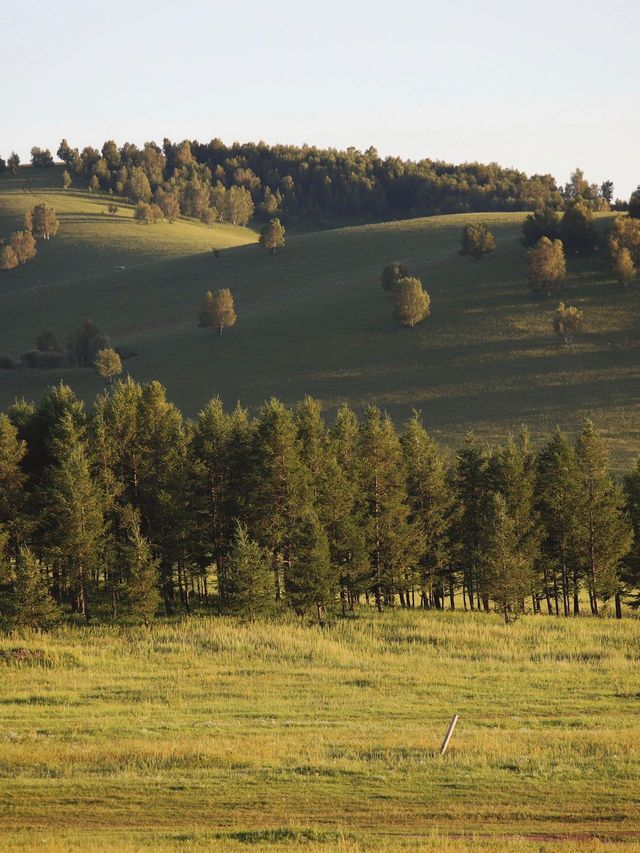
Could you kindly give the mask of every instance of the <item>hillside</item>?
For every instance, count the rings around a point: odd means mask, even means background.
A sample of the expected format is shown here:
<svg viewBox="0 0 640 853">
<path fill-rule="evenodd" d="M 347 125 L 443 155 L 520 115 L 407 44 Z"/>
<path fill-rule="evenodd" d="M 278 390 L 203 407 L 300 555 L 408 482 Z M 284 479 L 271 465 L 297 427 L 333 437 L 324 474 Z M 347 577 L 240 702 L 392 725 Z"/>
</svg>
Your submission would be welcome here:
<svg viewBox="0 0 640 853">
<path fill-rule="evenodd" d="M 627 465 L 640 448 L 639 393 L 640 298 L 637 290 L 621 291 L 597 261 L 570 261 L 570 276 L 559 296 L 584 310 L 586 329 L 571 347 L 560 346 L 551 329 L 551 313 L 557 302 L 532 295 L 527 287 L 524 251 L 517 240 L 523 214 L 454 215 L 288 236 L 286 249 L 272 257 L 255 244 L 255 232 L 221 224 L 210 228 L 190 222 L 144 226 L 133 223 L 131 209 L 122 205 L 115 219 L 105 214 L 108 199 L 46 186 L 53 178 L 45 170 L 25 193 L 23 179 L 0 179 L 0 228 L 5 232 L 17 225 L 21 212 L 43 198 L 60 212 L 61 233 L 48 244 L 39 243 L 38 258 L 14 272 L 0 274 L 0 353 L 18 357 L 44 328 L 53 330 L 62 340 L 86 316 L 106 327 L 117 344 L 126 344 L 138 353 L 125 367 L 138 380 L 161 379 L 173 400 L 191 415 L 209 398 L 218 393 L 226 403 L 254 406 L 273 394 L 290 403 L 308 393 L 321 399 L 330 412 L 344 399 L 359 408 L 375 402 L 400 420 L 419 407 L 429 429 L 452 445 L 470 428 L 489 438 L 527 421 L 535 435 L 561 424 L 573 429 L 584 414 L 592 414 L 611 439 L 617 462 Z M 411 331 L 391 320 L 391 306 L 378 281 L 381 266 L 393 259 L 403 260 L 423 281 L 432 298 L 432 317 Z M 0 373 L 0 407 L 6 407 L 18 394 L 36 398 L 47 385 L 62 377 L 88 400 L 102 387 L 90 371 L 40 372 L 22 370 Z M 204 290 L 230 286 L 236 299 L 238 323 L 221 338 L 197 327 L 197 313 Z M 495 255 L 477 263 L 457 254 L 461 226 L 478 219 L 489 224 L 499 240 Z M 226 249 L 218 260 L 210 251 L 213 246 Z"/>
</svg>

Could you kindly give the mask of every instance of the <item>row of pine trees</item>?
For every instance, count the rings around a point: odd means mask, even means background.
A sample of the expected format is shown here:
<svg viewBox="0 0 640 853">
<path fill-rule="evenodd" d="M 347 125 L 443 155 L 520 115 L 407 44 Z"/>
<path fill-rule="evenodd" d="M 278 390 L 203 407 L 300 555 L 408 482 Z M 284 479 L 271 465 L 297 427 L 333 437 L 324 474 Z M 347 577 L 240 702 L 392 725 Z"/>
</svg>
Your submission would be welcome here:
<svg viewBox="0 0 640 853">
<path fill-rule="evenodd" d="M 63 383 L 48 390 L 38 406 L 20 402 L 0 417 L 0 620 L 3 626 L 46 627 L 61 618 L 149 621 L 161 613 L 187 613 L 204 608 L 251 617 L 289 610 L 324 623 L 328 612 L 347 612 L 365 601 L 381 610 L 388 606 L 498 610 L 508 622 L 524 611 L 563 615 L 600 614 L 604 602 L 620 617 L 625 600 L 634 605 L 640 583 L 640 463 L 620 486 L 611 475 L 604 441 L 589 420 L 574 443 L 560 430 L 536 449 L 525 431 L 490 450 L 470 435 L 455 455 L 446 454 L 426 432 L 417 413 L 400 432 L 378 408 L 368 408 L 361 418 L 344 405 L 328 427 L 318 402 L 309 398 L 291 409 L 272 399 L 252 418 L 241 407 L 229 412 L 214 398 L 194 421 L 186 421 L 157 381 L 142 386 L 129 378 L 110 387 L 88 411 Z"/>
</svg>

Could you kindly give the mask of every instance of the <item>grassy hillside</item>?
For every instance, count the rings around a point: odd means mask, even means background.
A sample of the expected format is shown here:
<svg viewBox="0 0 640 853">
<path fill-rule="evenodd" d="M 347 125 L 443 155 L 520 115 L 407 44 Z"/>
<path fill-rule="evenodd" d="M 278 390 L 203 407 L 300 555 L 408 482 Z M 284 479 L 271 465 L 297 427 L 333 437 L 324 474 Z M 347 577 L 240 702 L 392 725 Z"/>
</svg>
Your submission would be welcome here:
<svg viewBox="0 0 640 853">
<path fill-rule="evenodd" d="M 38 332 L 49 327 L 65 340 L 67 331 L 87 316 L 106 327 L 118 344 L 127 344 L 140 354 L 125 365 L 137 380 L 158 378 L 167 385 L 171 398 L 191 415 L 212 395 L 254 406 L 273 394 L 290 403 L 308 393 L 320 398 L 329 411 L 345 400 L 358 407 L 375 402 L 400 420 L 419 407 L 430 430 L 453 445 L 469 427 L 490 438 L 526 421 L 537 435 L 559 424 L 573 428 L 585 414 L 591 414 L 610 437 L 617 462 L 627 465 L 640 448 L 640 296 L 638 290 L 620 291 L 597 261 L 570 261 L 570 277 L 559 296 L 584 310 L 586 330 L 571 347 L 560 346 L 551 329 L 551 313 L 557 301 L 531 295 L 527 286 L 524 253 L 518 239 L 522 214 L 449 216 L 288 236 L 286 249 L 273 258 L 256 245 L 254 232 L 221 225 L 210 229 L 190 222 L 144 226 L 133 223 L 130 208 L 112 219 L 104 214 L 107 201 L 80 192 L 44 189 L 45 174 L 28 194 L 20 191 L 20 179 L 0 179 L 0 221 L 5 229 L 36 198 L 46 198 L 61 214 L 61 233 L 47 245 L 40 244 L 38 258 L 16 272 L 0 274 L 0 352 L 14 356 L 31 347 Z M 432 317 L 411 331 L 392 321 L 389 300 L 377 281 L 382 265 L 401 258 L 422 278 L 432 297 Z M 197 313 L 204 290 L 229 286 L 235 295 L 239 322 L 221 338 L 197 327 Z M 495 255 L 479 263 L 459 256 L 457 250 L 461 226 L 478 218 L 489 223 L 499 240 Z M 33 397 L 61 374 L 20 371 L 0 374 L 0 406 L 7 406 L 18 393 Z M 89 371 L 66 371 L 61 375 L 88 399 L 101 387 Z M 210 247 L 226 247 L 221 259 L 214 259 Z"/>
<path fill-rule="evenodd" d="M 511 627 L 486 614 L 391 612 L 381 615 L 363 613 L 322 630 L 293 623 L 239 623 L 229 619 L 198 618 L 144 629 L 66 628 L 47 636 L 0 637 L 0 846 L 3 850 L 204 849 L 387 849 L 456 851 L 479 849 L 590 851 L 606 849 L 611 842 L 640 845 L 640 733 L 637 668 L 640 650 L 637 620 L 555 620 L 549 617 L 525 618 Z M 461 716 L 447 756 L 437 752 L 453 712 Z"/>
</svg>

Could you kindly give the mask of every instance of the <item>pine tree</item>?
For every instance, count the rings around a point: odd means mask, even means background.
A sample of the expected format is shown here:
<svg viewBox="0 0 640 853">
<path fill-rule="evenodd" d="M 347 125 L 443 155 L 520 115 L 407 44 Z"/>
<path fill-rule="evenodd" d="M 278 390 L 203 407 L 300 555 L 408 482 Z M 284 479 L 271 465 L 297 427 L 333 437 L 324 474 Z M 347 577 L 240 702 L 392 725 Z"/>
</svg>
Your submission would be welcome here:
<svg viewBox="0 0 640 853">
<path fill-rule="evenodd" d="M 124 574 L 124 586 L 125 590 L 124 605 L 124 614 L 133 621 L 141 622 L 145 625 L 149 625 L 158 610 L 162 600 L 159 590 L 159 568 L 160 560 L 153 556 L 151 545 L 140 532 L 139 523 L 135 523 L 131 525 L 128 535 L 128 540 L 121 550 L 122 567 Z"/>
<path fill-rule="evenodd" d="M 521 561 L 522 569 L 527 572 L 530 579 L 530 587 L 524 592 L 532 594 L 534 613 L 540 608 L 534 588 L 534 572 L 540 556 L 540 545 L 542 533 L 539 516 L 536 506 L 536 457 L 530 443 L 528 432 L 523 429 L 517 441 L 510 438 L 504 446 L 498 448 L 489 459 L 487 475 L 490 489 L 504 498 L 506 510 L 513 524 L 513 531 L 515 538 L 513 545 L 514 552 Z"/>
<path fill-rule="evenodd" d="M 66 413 L 57 424 L 51 447 L 53 462 L 46 472 L 45 514 L 49 520 L 47 542 L 47 549 L 52 561 L 56 563 L 61 577 L 63 591 L 68 591 L 73 610 L 90 620 L 90 589 L 101 551 L 102 541 L 105 533 L 103 496 L 92 473 L 83 434 L 75 424 L 70 413 Z"/>
<path fill-rule="evenodd" d="M 257 617 L 273 615 L 276 610 L 273 570 L 267 553 L 259 544 L 250 538 L 247 527 L 237 521 L 229 553 L 226 592 L 223 607 L 226 612 L 252 619 Z"/>
<path fill-rule="evenodd" d="M 0 595 L 0 624 L 8 629 L 25 628 L 40 630 L 46 630 L 54 626 L 62 617 L 62 612 L 51 595 L 47 575 L 44 567 L 27 547 L 20 547 L 11 573 L 12 577 L 7 585 L 6 576 L 10 574 L 5 570 L 5 583 L 0 570 L 0 589 L 5 585 L 5 593 Z"/>
<path fill-rule="evenodd" d="M 359 480 L 368 515 L 367 535 L 372 571 L 371 585 L 379 612 L 383 610 L 385 602 L 393 604 L 395 595 L 399 594 L 402 605 L 412 604 L 416 584 L 420 582 L 417 567 L 420 554 L 424 552 L 424 544 L 418 525 L 411 521 L 403 457 L 399 440 L 391 420 L 374 407 L 369 407 L 360 430 L 359 451 L 360 473 Z"/>
<path fill-rule="evenodd" d="M 27 446 L 25 441 L 19 439 L 17 429 L 6 415 L 0 413 L 0 534 L 6 533 L 6 544 L 12 552 L 22 540 L 26 523 L 23 513 L 25 498 L 24 489 L 26 478 L 21 466 L 27 452 Z"/>
<path fill-rule="evenodd" d="M 136 508 L 140 511 L 142 534 L 151 542 L 154 555 L 159 556 L 164 604 L 168 615 L 173 611 L 177 581 L 179 599 L 186 611 L 190 611 L 191 588 L 185 549 L 188 532 L 188 498 L 187 493 L 188 471 L 187 439 L 182 416 L 178 409 L 166 399 L 166 389 L 158 382 L 154 381 L 142 387 L 137 417 L 136 439 L 139 462 Z"/>
<path fill-rule="evenodd" d="M 481 560 L 483 583 L 486 594 L 496 605 L 507 624 L 519 616 L 522 611 L 522 602 L 531 588 L 532 576 L 530 564 L 523 555 L 520 549 L 514 519 L 510 516 L 504 497 L 498 493 L 491 493 L 486 498 L 482 520 L 482 547 Z"/>
<path fill-rule="evenodd" d="M 224 606 L 227 593 L 227 555 L 234 530 L 233 520 L 238 511 L 235 486 L 240 483 L 235 466 L 234 444 L 237 438 L 234 428 L 234 418 L 226 413 L 219 398 L 215 398 L 202 410 L 192 428 L 190 441 L 191 515 L 192 537 L 204 577 L 206 566 L 212 562 L 216 565 L 219 595 Z"/>
<path fill-rule="evenodd" d="M 296 555 L 298 525 L 300 520 L 313 514 L 313 497 L 309 482 L 309 476 L 300 456 L 300 445 L 292 413 L 278 401 L 273 399 L 262 408 L 253 433 L 251 457 L 252 465 L 250 490 L 252 497 L 251 505 L 248 509 L 251 520 L 251 529 L 258 540 L 270 553 L 274 572 L 276 600 L 280 600 L 293 566 Z"/>
<path fill-rule="evenodd" d="M 559 612 L 559 600 L 561 596 L 564 615 L 569 616 L 571 609 L 570 598 L 573 597 L 573 611 L 576 616 L 580 613 L 579 597 L 581 582 L 581 574 L 575 558 L 576 525 L 582 512 L 583 496 L 581 490 L 581 478 L 575 453 L 565 433 L 557 430 L 538 455 L 536 494 L 544 530 L 542 570 L 545 596 L 549 613 L 552 613 L 552 599 L 556 616 Z"/>
<path fill-rule="evenodd" d="M 468 434 L 464 443 L 457 453 L 455 466 L 452 476 L 452 487 L 456 508 L 451 518 L 450 535 L 452 554 L 455 564 L 463 579 L 463 601 L 466 610 L 468 603 L 472 610 L 481 607 L 481 601 L 488 608 L 488 597 L 483 570 L 482 553 L 483 541 L 482 514 L 488 491 L 487 472 L 488 460 L 486 452 L 479 449 L 474 434 Z"/>
<path fill-rule="evenodd" d="M 445 596 L 448 596 L 451 608 L 455 608 L 454 591 L 455 578 L 450 568 L 447 534 L 448 528 L 448 518 L 451 508 L 451 497 L 441 451 L 425 430 L 420 417 L 416 411 L 408 424 L 401 438 L 401 442 L 407 475 L 407 487 L 412 520 L 420 530 L 424 543 L 424 551 L 420 559 L 422 598 L 423 606 L 444 607 Z"/>
<path fill-rule="evenodd" d="M 306 510 L 297 518 L 292 540 L 292 559 L 285 576 L 285 588 L 288 601 L 295 612 L 302 615 L 312 608 L 316 609 L 318 621 L 322 626 L 325 621 L 326 607 L 330 602 L 335 588 L 333 584 L 334 577 L 331 564 L 328 540 L 325 532 L 314 510 Z"/>
<path fill-rule="evenodd" d="M 310 476 L 310 486 L 313 494 L 315 511 L 327 537 L 332 571 L 332 585 L 340 587 L 343 614 L 348 607 L 352 608 L 355 595 L 362 591 L 368 568 L 368 563 L 361 511 L 356 496 L 357 484 L 338 462 L 336 444 L 332 440 L 321 415 L 320 404 L 308 396 L 296 410 L 296 420 L 301 447 L 301 456 Z"/>
<path fill-rule="evenodd" d="M 624 482 L 625 506 L 631 525 L 633 536 L 630 550 L 624 560 L 620 573 L 622 584 L 622 591 L 629 597 L 634 608 L 640 607 L 640 456 L 631 473 L 625 477 Z"/>
<path fill-rule="evenodd" d="M 595 429 L 592 422 L 588 418 L 576 445 L 576 454 L 581 475 L 581 484 L 584 496 L 583 511 L 578 517 L 576 543 L 576 554 L 587 583 L 592 614 L 599 615 L 599 598 L 608 599 L 616 597 L 619 610 L 620 585 L 619 570 L 622 559 L 628 554 L 633 539 L 629 521 L 624 512 L 624 499 L 620 488 L 613 481 L 608 469 L 608 456 L 602 437 Z"/>
</svg>

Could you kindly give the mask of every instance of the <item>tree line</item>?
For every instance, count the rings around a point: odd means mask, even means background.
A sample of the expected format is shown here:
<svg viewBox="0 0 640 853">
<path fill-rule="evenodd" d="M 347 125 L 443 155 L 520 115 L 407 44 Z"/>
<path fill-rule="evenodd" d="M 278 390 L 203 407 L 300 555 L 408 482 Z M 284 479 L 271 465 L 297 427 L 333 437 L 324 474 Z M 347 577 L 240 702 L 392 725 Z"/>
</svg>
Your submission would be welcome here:
<svg viewBox="0 0 640 853">
<path fill-rule="evenodd" d="M 633 606 L 640 604 L 640 462 L 620 486 L 611 475 L 604 441 L 592 423 L 586 420 L 575 444 L 559 429 L 538 449 L 525 431 L 490 449 L 470 435 L 451 459 L 428 434 L 416 413 L 400 431 L 377 407 L 368 408 L 360 418 L 344 404 L 329 426 L 322 417 L 320 403 L 310 398 L 291 408 L 271 399 L 254 418 L 239 406 L 230 413 L 214 398 L 193 421 L 184 419 L 158 382 L 141 385 L 129 379 L 117 382 L 96 398 L 90 412 L 63 383 L 49 389 L 37 406 L 20 400 L 0 417 L 0 618 L 4 625 L 46 627 L 61 618 L 150 621 L 157 613 L 189 613 L 196 607 L 249 616 L 288 610 L 324 622 L 329 611 L 347 612 L 365 600 L 381 610 L 388 606 L 498 610 L 508 622 L 526 610 L 568 616 L 586 610 L 596 616 L 610 600 L 620 617 L 625 599 Z"/>
<path fill-rule="evenodd" d="M 594 209 L 607 209 L 613 201 L 613 186 L 609 180 L 599 186 L 589 183 L 578 168 L 563 187 L 550 174 L 529 176 L 520 171 L 491 164 L 469 163 L 456 165 L 426 158 L 416 162 L 395 157 L 382 158 L 373 147 L 363 152 L 351 147 L 344 151 L 306 146 L 268 145 L 262 142 L 226 145 L 217 138 L 207 143 L 185 140 L 179 144 L 165 138 L 162 145 L 147 141 L 141 148 L 128 142 L 120 146 L 110 139 L 98 149 L 88 146 L 80 151 L 63 139 L 55 153 L 65 166 L 63 186 L 70 187 L 73 175 L 81 176 L 92 191 L 110 191 L 149 206 L 155 205 L 170 222 L 181 214 L 207 222 L 226 221 L 245 225 L 255 213 L 264 218 L 280 216 L 290 223 L 300 222 L 323 226 L 428 215 L 467 212 L 532 210 L 544 204 L 558 210 L 578 194 Z M 31 158 L 33 166 L 44 167 L 54 164 L 50 150 L 34 147 Z M 14 152 L 6 163 L 0 159 L 0 165 L 18 174 L 20 160 Z M 140 217 L 158 215 L 141 208 Z"/>
</svg>

